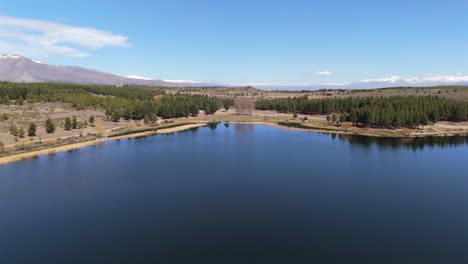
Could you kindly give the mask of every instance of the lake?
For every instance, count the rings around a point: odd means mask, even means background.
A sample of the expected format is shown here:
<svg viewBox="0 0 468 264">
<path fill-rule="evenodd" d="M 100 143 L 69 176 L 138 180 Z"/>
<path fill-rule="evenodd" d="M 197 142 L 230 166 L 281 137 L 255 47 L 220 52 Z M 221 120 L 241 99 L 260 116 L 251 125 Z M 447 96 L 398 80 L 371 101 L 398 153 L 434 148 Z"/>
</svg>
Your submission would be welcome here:
<svg viewBox="0 0 468 264">
<path fill-rule="evenodd" d="M 468 137 L 413 139 L 381 139 L 278 129 L 270 126 L 233 124 L 199 128 L 174 134 L 107 142 L 100 145 L 0 166 L 0 263 L 296 263 L 468 263 Z"/>
</svg>

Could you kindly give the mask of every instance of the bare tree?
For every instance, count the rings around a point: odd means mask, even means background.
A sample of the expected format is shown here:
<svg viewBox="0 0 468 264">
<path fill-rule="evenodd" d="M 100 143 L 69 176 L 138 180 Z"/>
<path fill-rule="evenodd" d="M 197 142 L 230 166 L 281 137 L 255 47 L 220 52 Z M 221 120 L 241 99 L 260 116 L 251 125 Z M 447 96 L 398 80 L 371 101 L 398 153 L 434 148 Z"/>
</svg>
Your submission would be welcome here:
<svg viewBox="0 0 468 264">
<path fill-rule="evenodd" d="M 239 98 L 234 100 L 234 108 L 236 109 L 236 113 L 240 115 L 252 115 L 255 108 L 255 104 L 253 100 L 252 99 L 244 98 Z"/>
</svg>

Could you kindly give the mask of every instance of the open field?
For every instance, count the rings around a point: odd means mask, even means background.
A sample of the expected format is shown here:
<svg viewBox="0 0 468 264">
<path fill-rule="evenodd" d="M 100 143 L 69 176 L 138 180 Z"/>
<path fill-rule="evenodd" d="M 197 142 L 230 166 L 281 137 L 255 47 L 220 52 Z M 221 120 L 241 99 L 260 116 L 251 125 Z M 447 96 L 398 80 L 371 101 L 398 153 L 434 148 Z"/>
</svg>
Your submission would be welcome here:
<svg viewBox="0 0 468 264">
<path fill-rule="evenodd" d="M 0 113 L 5 113 L 9 116 L 8 120 L 0 121 L 0 141 L 6 145 L 15 144 L 15 137 L 9 133 L 9 127 L 13 124 L 26 130 L 31 122 L 37 124 L 37 136 L 33 137 L 28 137 L 18 140 L 25 141 L 45 140 L 55 138 L 77 137 L 81 134 L 86 135 L 96 133 L 96 127 L 89 125 L 81 129 L 76 129 L 68 131 L 63 128 L 63 123 L 66 117 L 77 117 L 78 122 L 88 121 L 91 116 L 95 116 L 95 125 L 100 125 L 107 131 L 136 124 L 139 122 L 122 120 L 116 123 L 106 120 L 104 110 L 89 109 L 77 111 L 63 103 L 33 103 L 21 105 L 8 105 L 0 104 Z M 51 119 L 57 127 L 55 133 L 51 134 L 46 133 L 44 126 L 47 117 Z"/>
</svg>

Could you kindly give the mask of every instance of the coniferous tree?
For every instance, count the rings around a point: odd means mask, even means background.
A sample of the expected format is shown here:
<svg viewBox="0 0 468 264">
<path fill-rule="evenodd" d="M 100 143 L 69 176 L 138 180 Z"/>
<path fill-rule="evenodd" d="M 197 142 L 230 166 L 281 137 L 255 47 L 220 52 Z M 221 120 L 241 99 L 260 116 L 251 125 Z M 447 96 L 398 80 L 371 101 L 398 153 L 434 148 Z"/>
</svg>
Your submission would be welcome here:
<svg viewBox="0 0 468 264">
<path fill-rule="evenodd" d="M 420 123 L 422 127 L 427 126 L 429 123 L 429 119 L 427 114 L 423 112 L 420 115 Z"/>
<path fill-rule="evenodd" d="M 18 130 L 18 135 L 20 138 L 24 138 L 25 134 L 25 132 L 24 128 L 20 127 Z"/>
<path fill-rule="evenodd" d="M 55 131 L 55 126 L 51 119 L 50 118 L 46 120 L 45 127 L 47 133 L 54 133 Z"/>
<path fill-rule="evenodd" d="M 92 126 L 93 126 L 95 121 L 95 117 L 93 116 L 91 116 L 88 121 L 90 122 L 88 123 Z"/>
<path fill-rule="evenodd" d="M 65 130 L 71 130 L 72 126 L 72 122 L 70 118 L 68 117 L 67 117 L 64 122 L 64 126 Z"/>
<path fill-rule="evenodd" d="M 18 127 L 14 124 L 12 124 L 9 128 L 9 132 L 14 136 L 18 136 Z"/>
<path fill-rule="evenodd" d="M 120 114 L 116 111 L 114 111 L 111 115 L 111 120 L 114 122 L 119 122 L 120 118 L 121 118 Z"/>
<path fill-rule="evenodd" d="M 73 129 L 77 129 L 78 126 L 78 122 L 76 116 L 73 116 L 72 119 L 71 124 L 71 128 Z"/>
<path fill-rule="evenodd" d="M 345 113 L 341 113 L 339 117 L 340 124 L 341 123 L 342 123 L 346 121 L 346 114 Z"/>
<path fill-rule="evenodd" d="M 32 123 L 31 122 L 28 128 L 28 135 L 29 137 L 33 137 L 36 136 L 36 124 Z"/>
<path fill-rule="evenodd" d="M 149 120 L 152 122 L 156 122 L 158 119 L 157 115 L 155 113 L 151 113 L 149 116 Z"/>
<path fill-rule="evenodd" d="M 353 108 L 349 116 L 349 121 L 351 121 L 353 125 L 354 124 L 356 124 L 354 123 L 359 124 L 357 123 L 358 121 L 357 112 L 355 108 Z"/>
</svg>

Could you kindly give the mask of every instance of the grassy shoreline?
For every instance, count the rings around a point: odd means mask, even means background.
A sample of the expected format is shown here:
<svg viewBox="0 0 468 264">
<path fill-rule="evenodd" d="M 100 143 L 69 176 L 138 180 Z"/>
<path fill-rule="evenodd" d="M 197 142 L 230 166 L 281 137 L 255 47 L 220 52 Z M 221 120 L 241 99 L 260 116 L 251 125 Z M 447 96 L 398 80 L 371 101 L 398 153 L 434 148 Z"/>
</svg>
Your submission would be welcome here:
<svg viewBox="0 0 468 264">
<path fill-rule="evenodd" d="M 176 123 L 176 124 L 165 126 L 166 127 L 148 129 L 145 131 L 135 131 L 132 133 L 128 133 L 120 135 L 115 135 L 108 137 L 100 139 L 95 140 L 91 140 L 70 144 L 58 146 L 54 146 L 42 149 L 37 150 L 32 150 L 27 152 L 0 157 L 0 165 L 8 164 L 9 163 L 18 162 L 23 160 L 37 158 L 35 157 L 46 155 L 54 155 L 59 152 L 69 151 L 96 145 L 109 141 L 150 136 L 158 134 L 167 134 L 187 130 L 198 127 L 206 126 L 206 123 Z"/>
</svg>

